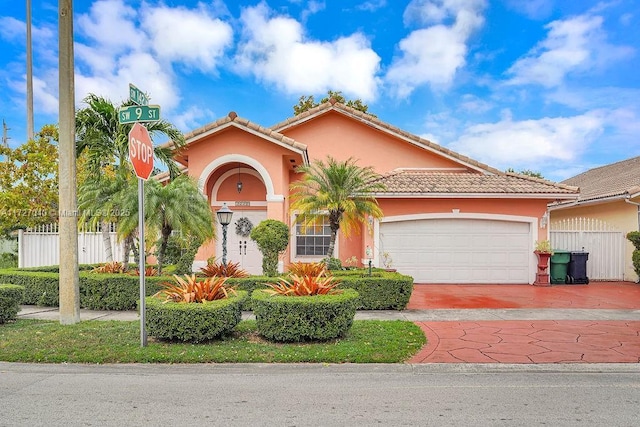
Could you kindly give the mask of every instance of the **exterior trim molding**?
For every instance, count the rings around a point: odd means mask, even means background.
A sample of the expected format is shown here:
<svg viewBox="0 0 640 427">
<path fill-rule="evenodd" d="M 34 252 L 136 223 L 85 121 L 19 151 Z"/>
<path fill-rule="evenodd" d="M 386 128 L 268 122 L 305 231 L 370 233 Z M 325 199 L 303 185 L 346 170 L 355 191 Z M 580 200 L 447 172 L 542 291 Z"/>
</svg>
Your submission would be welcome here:
<svg viewBox="0 0 640 427">
<path fill-rule="evenodd" d="M 198 188 L 203 195 L 206 182 L 209 177 L 216 169 L 225 164 L 232 163 L 244 163 L 249 165 L 256 171 L 266 188 L 266 201 L 279 201 L 276 199 L 281 198 L 284 202 L 284 196 L 275 194 L 273 182 L 266 168 L 257 160 L 249 156 L 238 154 L 229 154 L 217 158 L 207 165 L 200 175 L 198 182 Z"/>
</svg>

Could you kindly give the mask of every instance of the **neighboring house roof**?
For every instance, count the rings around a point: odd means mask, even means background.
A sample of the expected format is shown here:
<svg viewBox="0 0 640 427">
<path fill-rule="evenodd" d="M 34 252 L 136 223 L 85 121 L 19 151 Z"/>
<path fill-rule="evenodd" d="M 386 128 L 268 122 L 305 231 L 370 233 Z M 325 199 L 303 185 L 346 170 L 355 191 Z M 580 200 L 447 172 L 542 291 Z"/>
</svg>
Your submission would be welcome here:
<svg viewBox="0 0 640 427">
<path fill-rule="evenodd" d="M 578 188 L 520 174 L 498 172 L 497 174 L 489 175 L 465 172 L 439 171 L 416 169 L 400 169 L 385 176 L 380 179 L 387 187 L 386 191 L 378 193 L 376 197 L 446 197 L 477 196 L 485 198 L 493 196 L 503 198 L 515 197 L 575 199 L 578 195 Z"/>
<path fill-rule="evenodd" d="M 580 189 L 580 196 L 576 202 L 572 202 L 571 206 L 578 204 L 594 203 L 605 202 L 611 200 L 618 200 L 636 196 L 640 194 L 640 156 L 607 165 L 591 169 L 578 175 L 561 182 L 564 184 L 578 186 Z M 567 203 L 560 203 L 553 206 L 557 208 L 567 207 Z"/>
<path fill-rule="evenodd" d="M 450 150 L 440 145 L 405 131 L 397 127 L 383 121 L 371 115 L 336 102 L 333 98 L 326 102 L 290 118 L 271 127 L 274 130 L 280 132 L 296 126 L 330 111 L 335 111 L 350 117 L 360 122 L 415 145 L 461 164 L 465 166 L 483 173 L 501 173 L 499 170 Z"/>
</svg>

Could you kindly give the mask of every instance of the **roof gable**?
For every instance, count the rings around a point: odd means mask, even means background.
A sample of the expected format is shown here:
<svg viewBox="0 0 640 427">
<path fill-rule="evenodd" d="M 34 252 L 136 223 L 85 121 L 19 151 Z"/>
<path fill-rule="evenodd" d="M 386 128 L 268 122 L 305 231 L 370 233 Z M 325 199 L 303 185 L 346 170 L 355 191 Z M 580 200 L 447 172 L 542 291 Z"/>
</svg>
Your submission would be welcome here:
<svg viewBox="0 0 640 427">
<path fill-rule="evenodd" d="M 339 103 L 332 99 L 324 103 L 274 125 L 271 128 L 280 133 L 284 133 L 288 130 L 301 125 L 323 115 L 333 111 L 343 115 L 355 121 L 359 122 L 393 136 L 398 139 L 405 141 L 424 150 L 445 158 L 459 164 L 463 167 L 471 169 L 484 174 L 501 174 L 502 172 L 485 164 L 462 155 L 440 145 L 410 133 L 368 114 Z"/>
<path fill-rule="evenodd" d="M 308 158 L 306 151 L 308 146 L 273 130 L 257 124 L 238 116 L 233 110 L 226 116 L 206 125 L 185 134 L 185 146 L 180 150 L 180 154 L 185 155 L 184 151 L 189 149 L 189 145 L 196 143 L 205 138 L 229 128 L 233 127 L 252 134 L 278 145 L 302 155 L 306 162 Z M 167 145 L 171 146 L 173 142 L 169 142 Z"/>
</svg>

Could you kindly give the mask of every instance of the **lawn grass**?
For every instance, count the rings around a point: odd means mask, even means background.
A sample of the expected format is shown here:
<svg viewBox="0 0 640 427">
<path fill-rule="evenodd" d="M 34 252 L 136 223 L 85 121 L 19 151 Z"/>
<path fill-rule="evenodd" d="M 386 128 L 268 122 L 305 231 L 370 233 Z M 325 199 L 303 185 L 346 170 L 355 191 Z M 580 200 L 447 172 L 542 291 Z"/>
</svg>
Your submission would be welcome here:
<svg viewBox="0 0 640 427">
<path fill-rule="evenodd" d="M 302 362 L 325 363 L 401 363 L 417 352 L 426 342 L 425 336 L 418 326 L 410 322 L 397 320 L 393 321 L 356 320 L 346 337 L 322 343 L 302 343 L 280 344 L 265 341 L 257 334 L 255 320 L 242 321 L 231 335 L 219 340 L 204 344 L 191 344 L 159 342 L 149 337 L 147 347 L 141 348 L 139 322 L 111 321 L 87 321 L 65 326 L 52 321 L 22 319 L 0 326 L 0 361 L 40 363 L 192 363 L 285 363 Z"/>
</svg>

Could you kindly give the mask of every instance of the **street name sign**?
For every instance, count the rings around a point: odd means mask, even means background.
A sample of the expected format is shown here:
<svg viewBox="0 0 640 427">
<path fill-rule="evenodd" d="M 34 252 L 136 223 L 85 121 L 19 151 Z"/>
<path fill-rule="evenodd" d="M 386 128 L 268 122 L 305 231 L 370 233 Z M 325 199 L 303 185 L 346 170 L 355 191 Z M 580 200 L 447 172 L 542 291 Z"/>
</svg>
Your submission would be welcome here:
<svg viewBox="0 0 640 427">
<path fill-rule="evenodd" d="M 136 174 L 141 180 L 148 180 L 153 170 L 153 163 L 154 157 L 153 146 L 147 129 L 139 123 L 135 123 L 128 135 L 129 151 L 129 158 Z"/>
<path fill-rule="evenodd" d="M 160 105 L 133 105 L 135 106 L 121 107 L 118 112 L 120 125 L 121 124 L 140 122 L 154 122 L 160 120 Z"/>
<path fill-rule="evenodd" d="M 145 106 L 149 104 L 149 100 L 146 94 L 132 84 L 129 84 L 129 99 L 133 102 L 138 105 Z"/>
</svg>

